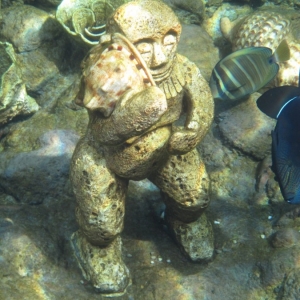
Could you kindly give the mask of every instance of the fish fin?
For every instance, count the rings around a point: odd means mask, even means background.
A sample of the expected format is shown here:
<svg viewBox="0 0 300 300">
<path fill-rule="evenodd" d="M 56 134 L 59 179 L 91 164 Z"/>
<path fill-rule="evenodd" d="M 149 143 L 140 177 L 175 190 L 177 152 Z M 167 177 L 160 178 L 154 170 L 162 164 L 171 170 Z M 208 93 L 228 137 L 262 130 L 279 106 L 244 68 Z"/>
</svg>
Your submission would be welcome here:
<svg viewBox="0 0 300 300">
<path fill-rule="evenodd" d="M 268 116 L 272 118 L 277 119 L 282 109 L 292 100 L 298 100 L 298 95 L 300 95 L 300 91 L 299 87 L 291 86 L 281 86 L 279 87 L 273 88 L 267 91 L 258 98 L 256 102 L 259 109 Z"/>
<path fill-rule="evenodd" d="M 290 50 L 288 45 L 286 41 L 287 40 L 282 40 L 282 41 L 277 48 L 272 56 L 275 62 L 281 62 L 286 61 L 290 59 Z"/>
</svg>

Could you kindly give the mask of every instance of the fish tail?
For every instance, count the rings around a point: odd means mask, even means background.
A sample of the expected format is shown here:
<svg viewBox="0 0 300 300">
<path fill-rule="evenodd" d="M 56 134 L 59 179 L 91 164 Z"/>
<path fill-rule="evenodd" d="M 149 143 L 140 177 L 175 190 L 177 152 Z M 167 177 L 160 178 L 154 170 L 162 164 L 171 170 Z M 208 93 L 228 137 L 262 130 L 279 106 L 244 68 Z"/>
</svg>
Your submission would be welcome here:
<svg viewBox="0 0 300 300">
<path fill-rule="evenodd" d="M 286 41 L 287 40 L 282 40 L 281 42 L 275 51 L 272 57 L 273 57 L 274 62 L 281 62 L 286 61 L 290 59 L 290 50 L 288 45 Z"/>
</svg>

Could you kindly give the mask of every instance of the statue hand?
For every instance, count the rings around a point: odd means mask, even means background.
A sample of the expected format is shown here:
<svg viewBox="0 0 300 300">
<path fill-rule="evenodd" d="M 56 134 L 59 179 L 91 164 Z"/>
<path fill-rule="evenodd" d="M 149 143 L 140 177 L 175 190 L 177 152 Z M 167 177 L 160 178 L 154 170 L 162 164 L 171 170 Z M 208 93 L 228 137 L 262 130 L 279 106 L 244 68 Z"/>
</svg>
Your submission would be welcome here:
<svg viewBox="0 0 300 300">
<path fill-rule="evenodd" d="M 190 151 L 195 148 L 199 141 L 198 131 L 193 129 L 189 129 L 180 127 L 176 127 L 174 131 L 169 140 L 168 149 L 169 153 L 175 155 L 179 154 L 184 154 Z"/>
</svg>

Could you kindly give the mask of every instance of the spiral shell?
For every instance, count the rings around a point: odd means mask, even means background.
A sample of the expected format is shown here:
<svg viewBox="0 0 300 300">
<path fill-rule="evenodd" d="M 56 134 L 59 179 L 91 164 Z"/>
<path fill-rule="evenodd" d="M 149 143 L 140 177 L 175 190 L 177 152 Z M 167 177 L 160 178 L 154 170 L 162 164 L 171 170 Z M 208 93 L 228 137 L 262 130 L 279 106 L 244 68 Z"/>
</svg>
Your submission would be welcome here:
<svg viewBox="0 0 300 300">
<path fill-rule="evenodd" d="M 280 43 L 288 34 L 290 30 L 290 21 L 284 16 L 274 12 L 260 11 L 253 14 L 246 18 L 239 28 L 234 39 L 233 44 L 233 51 L 240 49 L 248 47 L 257 46 L 262 46 L 271 48 L 274 51 Z"/>
<path fill-rule="evenodd" d="M 232 41 L 233 51 L 248 47 L 257 46 L 267 47 L 275 51 L 278 46 L 283 39 L 286 39 L 290 49 L 290 61 L 279 63 L 280 69 L 274 81 L 269 86 L 293 85 L 298 86 L 298 79 L 300 60 L 300 43 L 294 37 L 292 33 L 292 26 L 290 16 L 287 12 L 282 14 L 276 11 L 258 11 L 245 18 L 236 31 Z"/>
<path fill-rule="evenodd" d="M 117 33 L 111 37 L 111 42 L 105 50 L 102 44 L 97 45 L 90 51 L 84 64 L 83 76 L 86 88 L 84 94 L 83 105 L 88 109 L 101 111 L 105 117 L 108 117 L 114 109 L 116 102 L 120 100 L 124 95 L 130 91 L 136 93 L 155 83 L 141 56 L 135 48 L 123 35 Z"/>
</svg>

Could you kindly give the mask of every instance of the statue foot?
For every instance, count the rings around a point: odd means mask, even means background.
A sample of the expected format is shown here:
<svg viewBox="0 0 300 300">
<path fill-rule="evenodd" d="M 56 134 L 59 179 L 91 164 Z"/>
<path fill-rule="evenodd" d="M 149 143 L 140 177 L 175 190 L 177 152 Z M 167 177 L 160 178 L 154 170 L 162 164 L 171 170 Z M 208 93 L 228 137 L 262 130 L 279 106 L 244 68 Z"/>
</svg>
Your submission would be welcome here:
<svg viewBox="0 0 300 300">
<path fill-rule="evenodd" d="M 77 231 L 71 237 L 71 244 L 76 258 L 84 278 L 92 283 L 99 293 L 112 297 L 119 296 L 125 293 L 127 286 L 131 283 L 129 272 L 121 257 L 121 246 L 122 244 L 120 236 L 119 236 L 107 246 L 103 247 L 96 246 L 89 243 L 85 237 Z"/>
<path fill-rule="evenodd" d="M 165 221 L 169 230 L 171 234 L 175 240 L 179 245 L 183 253 L 190 259 L 195 262 L 201 262 L 210 260 L 213 256 L 214 248 L 214 240 L 212 227 L 210 223 L 206 217 L 203 213 L 196 221 L 189 223 L 185 223 L 176 219 L 172 218 L 172 216 L 165 215 Z"/>
</svg>

